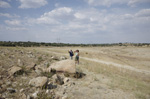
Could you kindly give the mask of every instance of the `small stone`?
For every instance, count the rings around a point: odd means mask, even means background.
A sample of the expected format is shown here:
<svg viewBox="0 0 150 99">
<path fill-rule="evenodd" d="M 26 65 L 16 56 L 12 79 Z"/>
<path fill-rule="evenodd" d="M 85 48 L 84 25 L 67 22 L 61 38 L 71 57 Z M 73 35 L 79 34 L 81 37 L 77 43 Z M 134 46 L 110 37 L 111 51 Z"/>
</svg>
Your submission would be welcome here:
<svg viewBox="0 0 150 99">
<path fill-rule="evenodd" d="M 63 78 L 62 78 L 58 75 L 57 74 L 57 79 L 55 79 L 57 84 L 62 85 L 64 84 Z"/>
<path fill-rule="evenodd" d="M 64 80 L 64 84 L 65 83 L 69 82 L 69 78 L 64 78 L 63 82 Z"/>
<path fill-rule="evenodd" d="M 25 94 L 23 93 L 22 93 L 19 98 L 22 99 L 26 99 L 27 98 Z"/>
<path fill-rule="evenodd" d="M 15 89 L 11 88 L 7 88 L 7 92 L 8 91 L 11 93 L 15 93 L 17 91 Z"/>
<path fill-rule="evenodd" d="M 63 96 L 62 99 L 67 99 L 68 97 L 67 96 Z"/>
<path fill-rule="evenodd" d="M 49 90 L 46 90 L 47 95 L 49 92 Z"/>
<path fill-rule="evenodd" d="M 39 91 L 37 91 L 33 93 L 32 96 L 33 98 L 37 98 L 37 93 L 38 95 Z"/>
<path fill-rule="evenodd" d="M 18 60 L 18 64 L 17 62 L 18 66 L 23 66 L 23 64 L 19 58 Z"/>
<path fill-rule="evenodd" d="M 21 94 L 24 90 L 23 87 L 20 91 Z"/>
<path fill-rule="evenodd" d="M 28 94 L 26 99 L 31 99 L 31 96 L 29 95 Z"/>
</svg>

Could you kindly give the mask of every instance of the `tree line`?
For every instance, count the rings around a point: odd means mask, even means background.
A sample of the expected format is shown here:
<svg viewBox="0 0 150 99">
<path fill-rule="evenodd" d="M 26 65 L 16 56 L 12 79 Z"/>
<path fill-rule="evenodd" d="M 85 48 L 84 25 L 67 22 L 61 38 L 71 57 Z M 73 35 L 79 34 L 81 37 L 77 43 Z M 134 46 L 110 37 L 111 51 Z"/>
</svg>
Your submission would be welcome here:
<svg viewBox="0 0 150 99">
<path fill-rule="evenodd" d="M 0 41 L 0 46 L 14 47 L 18 46 L 23 47 L 33 47 L 48 46 L 55 46 L 59 47 L 68 46 L 76 46 L 87 47 L 85 46 L 89 47 L 89 46 L 93 47 L 100 46 L 104 47 L 111 46 L 150 46 L 150 43 L 114 43 L 108 44 L 110 43 L 102 44 L 76 44 L 62 43 L 52 43 L 38 42 L 29 42 L 31 41 L 26 42 L 18 41 L 20 42 L 5 41 Z"/>
</svg>

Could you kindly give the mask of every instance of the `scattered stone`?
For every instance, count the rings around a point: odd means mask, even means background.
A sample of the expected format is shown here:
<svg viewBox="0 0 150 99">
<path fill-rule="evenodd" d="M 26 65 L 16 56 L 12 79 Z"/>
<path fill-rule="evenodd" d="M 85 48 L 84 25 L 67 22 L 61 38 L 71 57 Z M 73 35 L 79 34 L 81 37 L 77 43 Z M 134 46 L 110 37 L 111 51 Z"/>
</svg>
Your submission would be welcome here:
<svg viewBox="0 0 150 99">
<path fill-rule="evenodd" d="M 52 64 L 48 69 L 50 72 L 52 68 L 53 69 L 54 69 L 59 72 L 59 71 L 62 72 L 75 73 L 76 72 L 75 63 L 73 60 L 63 60 Z"/>
<path fill-rule="evenodd" d="M 7 88 L 7 91 L 10 93 L 15 93 L 17 91 L 15 89 L 11 88 Z"/>
<path fill-rule="evenodd" d="M 48 77 L 36 77 L 38 78 L 34 78 L 30 80 L 29 85 L 37 87 L 42 87 L 47 84 L 48 79 L 46 78 Z"/>
</svg>

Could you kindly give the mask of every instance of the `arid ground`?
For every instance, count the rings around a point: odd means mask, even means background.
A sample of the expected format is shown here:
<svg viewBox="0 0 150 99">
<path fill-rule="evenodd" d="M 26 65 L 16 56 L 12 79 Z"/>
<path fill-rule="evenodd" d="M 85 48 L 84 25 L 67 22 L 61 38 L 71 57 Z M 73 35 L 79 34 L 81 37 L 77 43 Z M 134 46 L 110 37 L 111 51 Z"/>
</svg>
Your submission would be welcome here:
<svg viewBox="0 0 150 99">
<path fill-rule="evenodd" d="M 57 96 L 57 94 L 61 95 L 63 99 L 150 99 L 150 47 L 140 47 L 126 46 L 128 47 L 122 46 L 116 46 L 112 47 L 0 47 L 0 69 L 1 75 L 0 79 L 1 79 L 0 85 L 1 89 L 0 98 L 16 98 L 18 93 L 22 93 L 21 89 L 24 90 L 23 96 L 29 98 L 28 94 L 31 96 L 37 90 L 42 93 L 51 94 L 51 90 L 54 90 L 55 95 Z M 27 66 L 33 63 L 43 66 L 48 66 L 59 60 L 52 60 L 53 56 L 57 57 L 61 57 L 61 56 L 65 57 L 69 59 L 69 55 L 68 50 L 72 49 L 74 51 L 78 49 L 80 52 L 80 64 L 75 66 L 77 71 L 87 75 L 79 79 L 74 78 L 70 78 L 70 82 L 73 84 L 68 86 L 67 87 L 63 85 L 63 89 L 61 86 L 57 86 L 55 89 L 50 89 L 50 92 L 44 89 L 42 91 L 33 87 L 32 90 L 28 84 L 30 79 L 34 77 L 35 74 L 36 78 L 39 74 L 38 70 L 36 73 L 29 71 L 28 75 L 24 75 L 10 78 L 8 78 L 9 73 L 9 68 L 16 65 L 19 66 Z M 7 93 L 9 87 L 16 89 L 16 93 Z M 39 94 L 37 98 L 41 97 L 43 96 Z M 52 99 L 54 98 L 49 98 Z"/>
</svg>

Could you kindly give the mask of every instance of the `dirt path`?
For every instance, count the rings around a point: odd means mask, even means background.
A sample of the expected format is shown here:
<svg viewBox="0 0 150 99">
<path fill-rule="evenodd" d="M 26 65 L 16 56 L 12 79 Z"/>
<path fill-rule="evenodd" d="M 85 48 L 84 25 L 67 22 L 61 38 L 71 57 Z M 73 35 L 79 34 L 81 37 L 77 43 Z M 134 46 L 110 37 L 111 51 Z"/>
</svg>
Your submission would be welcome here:
<svg viewBox="0 0 150 99">
<path fill-rule="evenodd" d="M 132 66 L 128 65 L 124 65 L 113 62 L 102 60 L 97 59 L 93 59 L 85 57 L 81 57 L 80 55 L 80 58 L 86 60 L 99 63 L 105 64 L 109 66 L 113 66 L 117 67 L 121 69 L 126 69 L 137 72 L 142 73 L 148 75 L 150 75 L 150 71 L 146 70 L 142 70 L 142 69 L 135 68 Z M 55 54 L 59 55 L 63 55 L 68 56 L 68 54 L 59 53 L 57 52 L 53 52 L 49 50 L 42 49 L 41 51 L 42 51 Z"/>
</svg>

